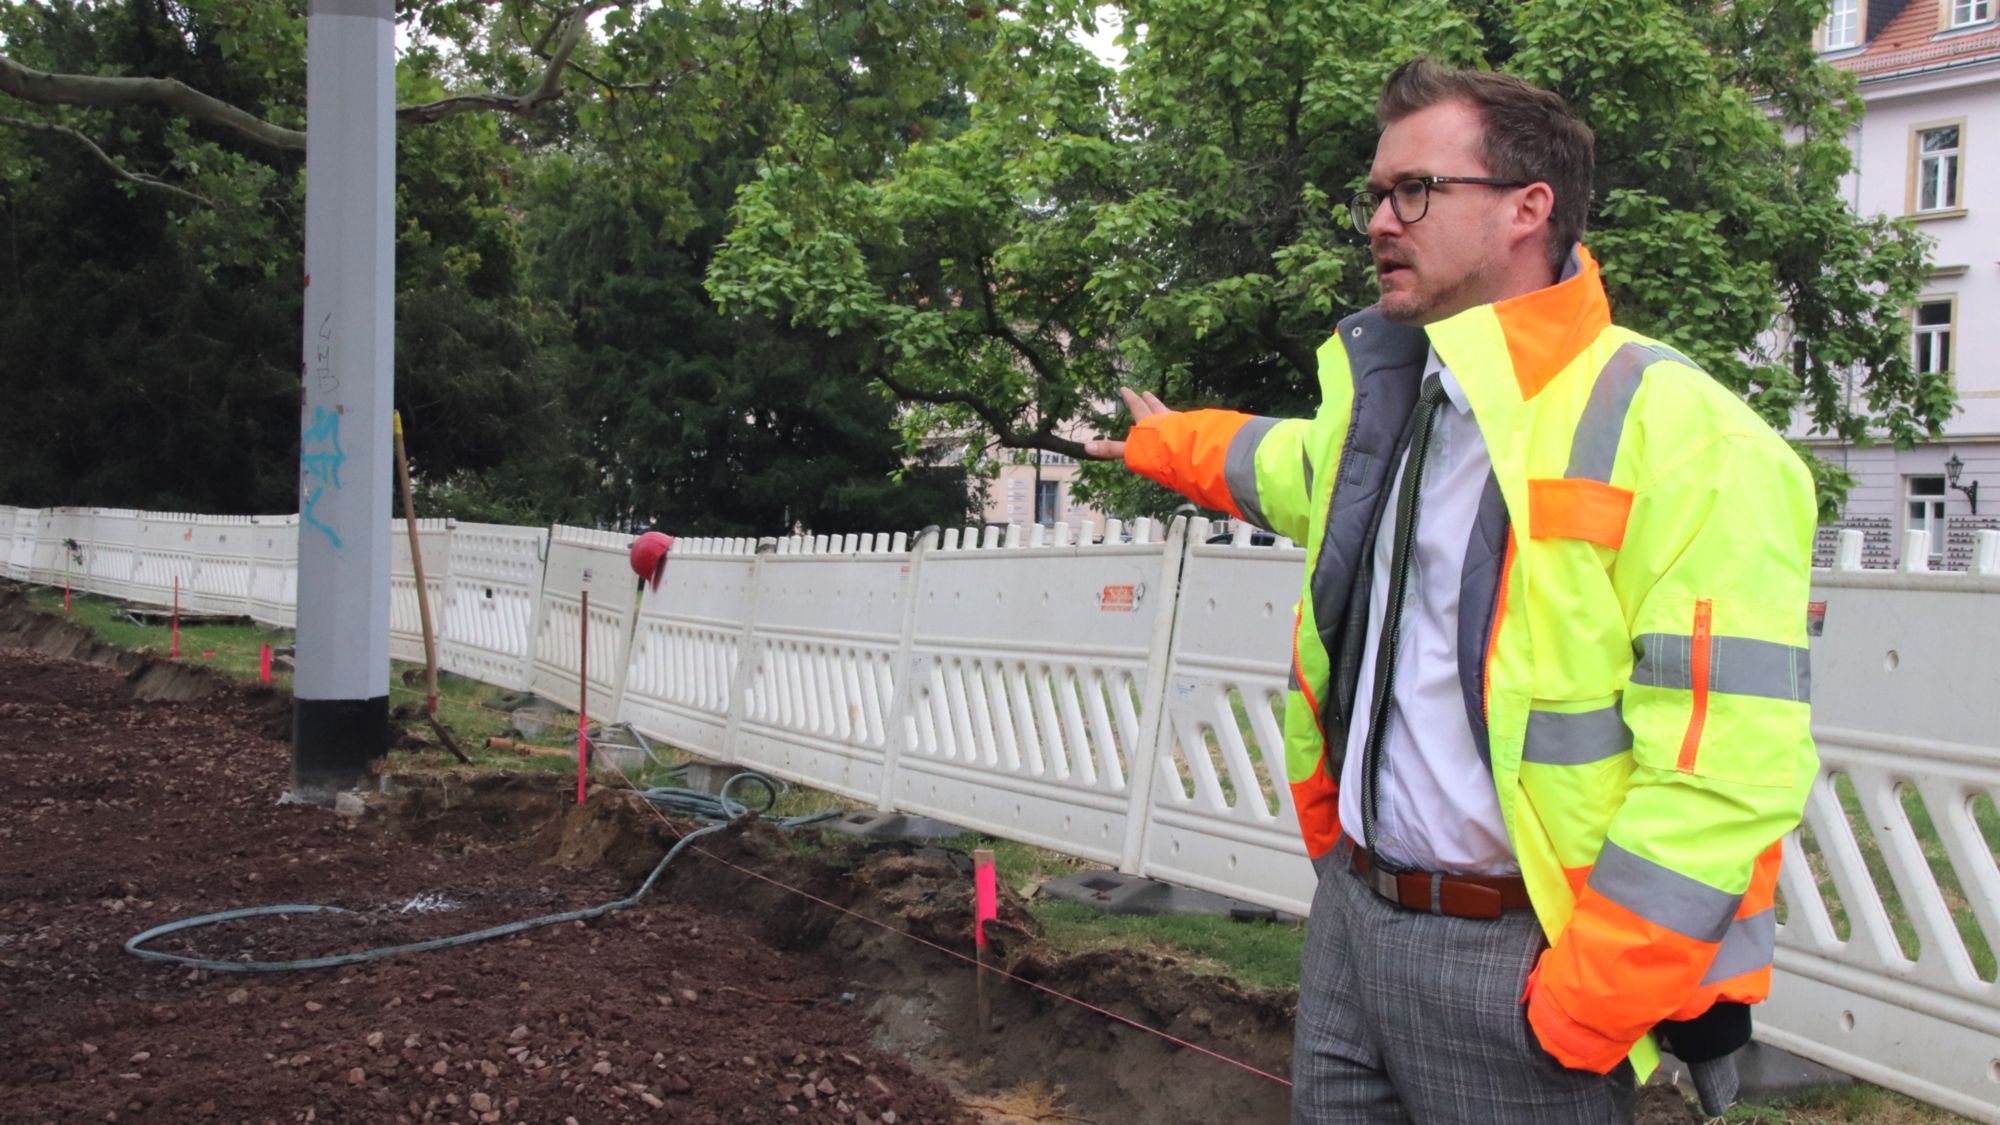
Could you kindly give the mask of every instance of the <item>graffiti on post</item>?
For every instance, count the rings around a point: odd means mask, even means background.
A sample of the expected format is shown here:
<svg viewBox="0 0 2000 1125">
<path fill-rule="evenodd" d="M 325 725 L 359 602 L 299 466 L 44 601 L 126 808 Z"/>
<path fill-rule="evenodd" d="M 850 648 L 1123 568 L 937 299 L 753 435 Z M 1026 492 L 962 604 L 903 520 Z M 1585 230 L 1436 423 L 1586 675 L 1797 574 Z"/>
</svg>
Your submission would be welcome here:
<svg viewBox="0 0 2000 1125">
<path fill-rule="evenodd" d="M 339 429 L 340 413 L 315 406 L 313 424 L 303 432 L 301 448 L 302 502 L 301 515 L 306 524 L 324 534 L 336 550 L 343 546 L 338 532 L 315 515 L 315 507 L 328 487 L 337 492 L 341 490 L 340 468 L 345 459 L 340 443 Z"/>
</svg>

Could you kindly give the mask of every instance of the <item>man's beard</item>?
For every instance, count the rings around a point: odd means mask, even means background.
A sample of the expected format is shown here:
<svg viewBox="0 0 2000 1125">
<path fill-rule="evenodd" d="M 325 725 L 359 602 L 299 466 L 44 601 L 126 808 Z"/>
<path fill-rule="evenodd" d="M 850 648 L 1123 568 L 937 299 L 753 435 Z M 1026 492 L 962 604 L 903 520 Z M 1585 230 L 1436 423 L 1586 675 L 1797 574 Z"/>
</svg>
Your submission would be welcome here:
<svg viewBox="0 0 2000 1125">
<path fill-rule="evenodd" d="M 1484 284 L 1488 271 L 1483 263 L 1474 267 L 1445 289 L 1427 293 L 1422 288 L 1402 293 L 1381 295 L 1379 305 L 1384 316 L 1393 322 L 1416 326 L 1421 326 L 1442 318 L 1433 315 L 1437 309 L 1457 305 L 1459 297 L 1469 291 L 1475 291 Z"/>
</svg>

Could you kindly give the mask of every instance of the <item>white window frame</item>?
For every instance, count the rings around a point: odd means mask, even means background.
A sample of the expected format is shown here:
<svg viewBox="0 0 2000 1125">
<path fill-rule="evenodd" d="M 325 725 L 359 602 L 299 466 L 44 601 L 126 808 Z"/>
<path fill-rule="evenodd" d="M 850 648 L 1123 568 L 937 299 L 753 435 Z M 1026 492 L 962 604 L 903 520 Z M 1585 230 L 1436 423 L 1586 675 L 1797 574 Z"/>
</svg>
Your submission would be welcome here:
<svg viewBox="0 0 2000 1125">
<path fill-rule="evenodd" d="M 1945 30 L 1957 29 L 1987 22 L 1993 18 L 1993 0 L 1947 0 L 1943 6 L 1946 16 Z"/>
<path fill-rule="evenodd" d="M 1943 474 L 1912 474 L 1904 477 L 1904 504 L 1902 510 L 1905 530 L 1924 530 L 1927 534 L 1927 552 L 1931 570 L 1942 569 L 1945 557 L 1948 499 L 1950 490 Z M 1939 492 L 1917 492 L 1918 481 L 1934 481 L 1941 487 Z M 1921 505 L 1922 513 L 1911 510 Z"/>
<path fill-rule="evenodd" d="M 1921 373 L 1940 370 L 1948 373 L 1955 370 L 1956 294 L 1934 294 L 1921 299 L 1911 315 L 1913 352 L 1912 357 L 1916 370 Z M 1922 310 L 1943 305 L 1948 310 L 1946 321 L 1942 324 L 1926 325 L 1921 322 Z"/>
<path fill-rule="evenodd" d="M 1913 127 L 1911 133 L 1907 212 L 1917 216 L 1932 214 L 1958 214 L 1965 210 L 1964 180 L 1965 176 L 1964 156 L 1967 150 L 1966 121 L 1960 118 L 1921 124 Z M 1925 136 L 1947 129 L 1957 130 L 1956 143 L 1951 149 L 1925 151 Z M 1924 197 L 1924 167 L 1933 162 L 1939 165 L 1935 198 Z"/>
<path fill-rule="evenodd" d="M 1830 0 L 1827 16 L 1820 28 L 1821 50 L 1830 51 L 1847 49 L 1860 45 L 1863 13 L 1862 0 Z M 1836 27 L 1845 31 L 1844 37 L 1836 38 Z"/>
</svg>

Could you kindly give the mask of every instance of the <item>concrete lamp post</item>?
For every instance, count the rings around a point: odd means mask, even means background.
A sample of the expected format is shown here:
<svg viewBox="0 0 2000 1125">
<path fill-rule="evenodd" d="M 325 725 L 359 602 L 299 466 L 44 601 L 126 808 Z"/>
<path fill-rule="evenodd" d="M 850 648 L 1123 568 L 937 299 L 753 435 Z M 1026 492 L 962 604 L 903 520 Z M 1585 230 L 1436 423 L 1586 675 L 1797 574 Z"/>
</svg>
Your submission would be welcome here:
<svg viewBox="0 0 2000 1125">
<path fill-rule="evenodd" d="M 324 805 L 366 776 L 368 762 L 386 753 L 388 721 L 393 359 L 394 0 L 311 0 L 308 27 L 304 334 L 293 790 L 294 798 Z"/>
</svg>

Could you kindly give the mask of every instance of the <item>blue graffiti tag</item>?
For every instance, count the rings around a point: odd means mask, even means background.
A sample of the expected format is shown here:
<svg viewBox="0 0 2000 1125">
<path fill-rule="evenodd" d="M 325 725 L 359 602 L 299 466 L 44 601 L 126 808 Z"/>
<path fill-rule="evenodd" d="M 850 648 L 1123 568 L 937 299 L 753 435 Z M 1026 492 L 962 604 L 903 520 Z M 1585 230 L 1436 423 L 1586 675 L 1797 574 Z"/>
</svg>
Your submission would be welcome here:
<svg viewBox="0 0 2000 1125">
<path fill-rule="evenodd" d="M 340 467 L 346 458 L 340 446 L 339 433 L 340 414 L 321 407 L 314 407 L 314 424 L 302 433 L 301 476 L 311 478 L 314 483 L 307 484 L 301 489 L 304 496 L 301 515 L 305 522 L 325 535 L 337 550 L 343 545 L 335 530 L 315 517 L 314 510 L 326 487 L 341 491 Z"/>
</svg>

